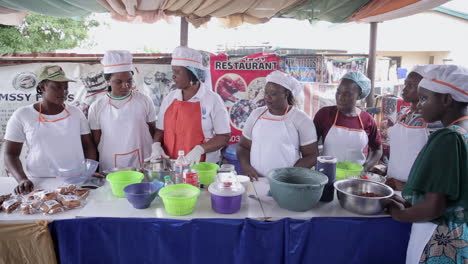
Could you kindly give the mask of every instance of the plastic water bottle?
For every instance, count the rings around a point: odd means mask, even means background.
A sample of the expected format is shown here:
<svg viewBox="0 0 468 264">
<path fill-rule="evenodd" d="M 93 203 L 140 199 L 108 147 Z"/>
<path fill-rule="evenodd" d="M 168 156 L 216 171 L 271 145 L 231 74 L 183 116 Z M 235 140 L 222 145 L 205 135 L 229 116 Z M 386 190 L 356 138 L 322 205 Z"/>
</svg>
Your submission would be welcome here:
<svg viewBox="0 0 468 264">
<path fill-rule="evenodd" d="M 179 150 L 178 153 L 178 157 L 176 161 L 174 166 L 175 168 L 175 182 L 176 184 L 183 183 L 183 171 L 189 168 L 189 163 L 184 156 L 185 154 L 183 150 Z"/>
<path fill-rule="evenodd" d="M 170 185 L 174 184 L 172 181 L 170 176 L 168 175 L 164 177 L 164 182 L 165 180 L 164 185 L 164 187 Z"/>
</svg>

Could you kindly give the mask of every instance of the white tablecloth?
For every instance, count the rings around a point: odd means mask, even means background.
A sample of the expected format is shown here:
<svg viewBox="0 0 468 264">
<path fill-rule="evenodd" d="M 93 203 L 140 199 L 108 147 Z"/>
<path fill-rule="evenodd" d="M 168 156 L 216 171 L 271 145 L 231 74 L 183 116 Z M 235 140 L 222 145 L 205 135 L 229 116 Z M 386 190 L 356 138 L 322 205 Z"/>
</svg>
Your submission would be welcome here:
<svg viewBox="0 0 468 264">
<path fill-rule="evenodd" d="M 268 196 L 269 185 L 267 178 L 262 178 L 257 182 L 252 182 L 252 188 L 247 192 L 247 196 L 252 196 L 244 199 L 240 211 L 234 214 L 221 214 L 214 212 L 211 208 L 210 194 L 207 190 L 203 188 L 195 209 L 192 214 L 184 216 L 173 216 L 166 213 L 161 199 L 158 197 L 154 200 L 150 207 L 146 209 L 135 209 L 131 205 L 125 198 L 119 198 L 112 195 L 110 187 L 107 184 L 99 189 L 92 190 L 86 201 L 84 207 L 52 215 L 44 215 L 41 213 L 33 215 L 24 215 L 19 211 L 9 214 L 0 211 L 0 221 L 31 221 L 43 219 L 49 220 L 60 219 L 67 219 L 81 217 L 117 217 L 158 218 L 185 219 L 206 218 L 244 218 L 267 219 L 274 220 L 287 217 L 298 219 L 309 219 L 313 217 L 380 217 L 389 215 L 364 216 L 352 213 L 345 210 L 340 206 L 335 194 L 335 199 L 329 203 L 324 203 L 320 202 L 313 208 L 305 212 L 295 212 L 280 208 L 271 196 Z M 53 178 L 33 179 L 36 188 L 54 189 L 60 185 L 60 181 Z M 17 181 L 10 177 L 0 177 L 0 194 L 12 193 Z"/>
</svg>

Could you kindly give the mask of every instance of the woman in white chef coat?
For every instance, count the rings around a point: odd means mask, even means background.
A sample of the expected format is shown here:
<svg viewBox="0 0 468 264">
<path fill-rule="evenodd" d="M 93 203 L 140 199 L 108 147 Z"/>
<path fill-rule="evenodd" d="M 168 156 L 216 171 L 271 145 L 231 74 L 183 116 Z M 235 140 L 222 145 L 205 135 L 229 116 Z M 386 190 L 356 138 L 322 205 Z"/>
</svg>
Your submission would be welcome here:
<svg viewBox="0 0 468 264">
<path fill-rule="evenodd" d="M 101 97 L 90 106 L 88 117 L 93 138 L 98 147 L 101 172 L 107 170 L 114 168 L 134 167 L 142 169 L 144 160 L 150 157 L 152 138 L 154 134 L 156 115 L 154 105 L 149 97 L 135 90 L 133 76 L 132 57 L 131 53 L 127 51 L 112 50 L 106 52 L 102 61 L 104 68 L 105 79 L 109 84 L 109 91 L 105 97 Z"/>
<path fill-rule="evenodd" d="M 266 106 L 255 109 L 250 115 L 246 122 L 237 150 L 238 157 L 243 170 L 247 175 L 253 179 L 258 179 L 259 176 L 266 176 L 269 171 L 276 168 L 291 167 L 298 167 L 311 168 L 315 165 L 318 152 L 317 139 L 315 127 L 312 120 L 302 111 L 294 106 L 294 96 L 297 96 L 302 90 L 301 84 L 291 76 L 280 71 L 275 71 L 266 76 L 265 96 Z"/>
<path fill-rule="evenodd" d="M 8 170 L 18 181 L 18 185 L 15 189 L 16 193 L 26 194 L 33 190 L 34 186 L 30 179 L 32 177 L 51 177 L 51 168 L 77 169 L 86 158 L 96 160 L 97 156 L 96 149 L 91 136 L 89 126 L 85 116 L 77 107 L 64 105 L 68 94 L 68 82 L 74 82 L 67 78 L 61 67 L 56 65 L 42 67 L 38 79 L 37 93 L 42 95 L 42 100 L 34 104 L 18 108 L 10 118 L 7 124 L 5 136 L 5 163 Z M 20 158 L 23 143 L 27 144 L 29 151 L 24 169 Z"/>
<path fill-rule="evenodd" d="M 169 157 L 173 159 L 178 158 L 178 150 L 183 150 L 189 162 L 194 163 L 204 161 L 216 163 L 220 161 L 220 149 L 227 145 L 230 137 L 230 127 L 228 114 L 225 106 L 220 96 L 212 91 L 208 85 L 211 80 L 206 79 L 206 70 L 201 53 L 188 47 L 178 47 L 173 51 L 171 62 L 174 82 L 177 89 L 169 93 L 163 100 L 156 125 L 156 131 L 152 148 L 152 158 Z"/>
<path fill-rule="evenodd" d="M 408 178 L 412 166 L 418 154 L 426 143 L 431 132 L 442 127 L 441 123 L 426 123 L 417 107 L 419 99 L 417 92 L 418 84 L 422 79 L 425 71 L 432 69 L 432 65 L 418 65 L 409 73 L 405 81 L 405 86 L 402 92 L 402 96 L 405 102 L 411 103 L 411 106 L 399 113 L 398 122 L 393 126 L 388 129 L 390 149 L 390 156 L 387 173 L 387 180 L 386 184 L 390 186 L 396 190 L 401 191 Z"/>
</svg>

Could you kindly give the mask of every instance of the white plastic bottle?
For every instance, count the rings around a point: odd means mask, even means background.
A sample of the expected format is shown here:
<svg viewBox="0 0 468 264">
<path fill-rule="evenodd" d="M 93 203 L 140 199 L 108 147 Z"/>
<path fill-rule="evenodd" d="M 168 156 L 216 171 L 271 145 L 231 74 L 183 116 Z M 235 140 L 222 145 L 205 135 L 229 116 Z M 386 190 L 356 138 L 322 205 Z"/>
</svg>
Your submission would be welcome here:
<svg viewBox="0 0 468 264">
<path fill-rule="evenodd" d="M 178 153 L 178 157 L 176 161 L 174 166 L 175 168 L 175 183 L 178 184 L 183 183 L 183 172 L 184 170 L 189 168 L 189 163 L 184 156 L 185 154 L 183 150 L 179 150 Z"/>
</svg>

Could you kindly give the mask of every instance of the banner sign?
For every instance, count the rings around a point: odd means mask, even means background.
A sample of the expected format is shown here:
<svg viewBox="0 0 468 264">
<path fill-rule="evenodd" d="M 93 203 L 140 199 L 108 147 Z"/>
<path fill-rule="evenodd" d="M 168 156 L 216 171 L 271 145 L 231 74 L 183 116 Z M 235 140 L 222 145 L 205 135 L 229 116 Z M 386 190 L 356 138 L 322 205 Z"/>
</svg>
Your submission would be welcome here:
<svg viewBox="0 0 468 264">
<path fill-rule="evenodd" d="M 216 56 L 212 55 L 210 60 L 212 84 L 214 91 L 220 95 L 226 105 L 230 116 L 231 132 L 230 144 L 239 142 L 243 127 L 250 113 L 256 108 L 265 105 L 264 96 L 265 77 L 270 73 L 279 68 L 279 57 L 273 54 L 265 53 L 258 53 L 233 61 L 229 60 L 226 54 L 221 54 Z"/>
</svg>

